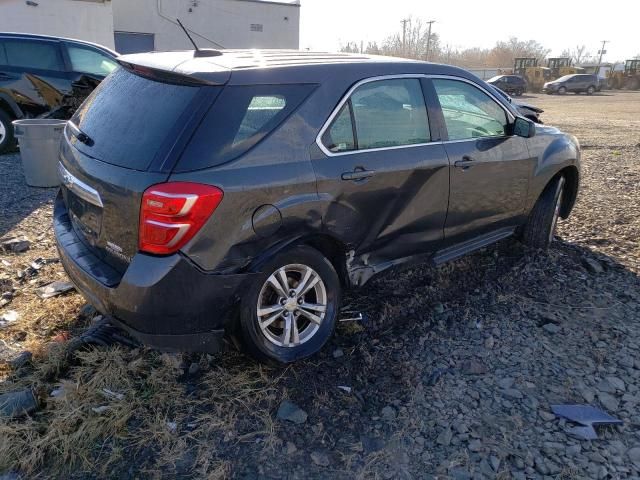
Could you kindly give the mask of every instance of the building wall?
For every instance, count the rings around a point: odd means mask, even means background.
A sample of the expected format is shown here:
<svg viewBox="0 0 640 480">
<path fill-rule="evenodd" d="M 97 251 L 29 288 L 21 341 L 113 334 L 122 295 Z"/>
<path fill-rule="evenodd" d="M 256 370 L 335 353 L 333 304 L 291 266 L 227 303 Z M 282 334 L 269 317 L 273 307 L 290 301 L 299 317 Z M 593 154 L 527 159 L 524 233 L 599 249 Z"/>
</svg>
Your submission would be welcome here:
<svg viewBox="0 0 640 480">
<path fill-rule="evenodd" d="M 100 44 L 113 49 L 114 45 L 112 4 L 110 0 L 34 0 L 30 2 L 38 6 L 28 5 L 25 0 L 0 0 L 0 31 L 51 35 L 64 37 L 75 38 Z"/>
<path fill-rule="evenodd" d="M 299 21 L 300 9 L 298 3 L 286 5 L 257 1 L 233 0 L 113 0 L 114 26 L 115 31 L 145 33 L 155 34 L 155 50 L 192 49 L 190 42 L 174 20 L 179 18 L 192 35 L 199 47 L 226 48 L 299 48 Z"/>
</svg>

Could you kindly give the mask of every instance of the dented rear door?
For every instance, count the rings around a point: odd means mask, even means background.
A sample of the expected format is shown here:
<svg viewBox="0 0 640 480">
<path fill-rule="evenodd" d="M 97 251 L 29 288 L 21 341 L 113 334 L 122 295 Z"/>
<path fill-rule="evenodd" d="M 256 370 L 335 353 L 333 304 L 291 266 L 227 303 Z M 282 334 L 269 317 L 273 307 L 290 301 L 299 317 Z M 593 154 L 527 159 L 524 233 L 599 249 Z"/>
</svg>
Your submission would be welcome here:
<svg viewBox="0 0 640 480">
<path fill-rule="evenodd" d="M 438 128 L 430 128 L 420 78 L 386 77 L 381 79 L 372 79 L 355 86 L 339 106 L 319 138 L 319 146 L 323 154 L 312 160 L 317 178 L 319 195 L 329 200 L 323 219 L 325 229 L 344 242 L 353 250 L 358 262 L 367 265 L 375 265 L 436 249 L 442 240 L 449 193 L 449 167 L 447 155 L 435 132 Z"/>
</svg>

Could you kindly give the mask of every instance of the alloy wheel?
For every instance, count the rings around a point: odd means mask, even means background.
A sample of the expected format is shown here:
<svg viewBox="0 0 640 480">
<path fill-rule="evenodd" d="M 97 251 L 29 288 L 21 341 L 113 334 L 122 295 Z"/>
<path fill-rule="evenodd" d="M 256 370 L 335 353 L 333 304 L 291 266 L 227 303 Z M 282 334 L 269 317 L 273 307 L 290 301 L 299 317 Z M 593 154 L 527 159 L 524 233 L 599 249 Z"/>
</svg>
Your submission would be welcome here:
<svg viewBox="0 0 640 480">
<path fill-rule="evenodd" d="M 4 124 L 1 120 L 0 122 L 0 144 L 2 144 L 5 139 L 7 134 L 7 130 Z"/>
<path fill-rule="evenodd" d="M 296 347 L 308 341 L 315 335 L 323 321 L 327 310 L 327 292 L 324 282 L 317 272 L 305 265 L 299 264 L 290 264 L 279 268 L 269 276 L 262 287 L 258 297 L 256 312 L 259 329 L 268 341 L 280 347 Z"/>
</svg>

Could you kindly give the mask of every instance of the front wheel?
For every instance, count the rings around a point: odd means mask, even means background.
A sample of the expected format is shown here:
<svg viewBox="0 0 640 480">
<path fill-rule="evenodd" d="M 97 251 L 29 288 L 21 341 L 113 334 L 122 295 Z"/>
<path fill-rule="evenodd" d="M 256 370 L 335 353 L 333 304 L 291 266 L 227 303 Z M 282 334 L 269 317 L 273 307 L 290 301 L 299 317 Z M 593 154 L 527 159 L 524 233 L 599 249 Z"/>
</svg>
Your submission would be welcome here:
<svg viewBox="0 0 640 480">
<path fill-rule="evenodd" d="M 560 87 L 558 90 L 558 94 L 562 95 L 566 94 L 567 90 L 566 87 Z"/>
<path fill-rule="evenodd" d="M 531 212 L 527 221 L 523 228 L 521 240 L 525 245 L 546 250 L 553 240 L 561 210 L 565 180 L 563 176 L 559 176 L 549 183 L 539 198 Z"/>
<path fill-rule="evenodd" d="M 589 86 L 586 92 L 588 96 L 589 95 L 593 95 L 595 91 L 595 87 L 591 86 Z"/>
<path fill-rule="evenodd" d="M 251 355 L 258 360 L 266 363 L 285 364 L 311 356 L 320 350 L 332 335 L 335 329 L 341 294 L 340 280 L 331 262 L 318 251 L 308 246 L 298 246 L 277 255 L 262 268 L 262 273 L 258 274 L 241 301 L 240 320 L 240 330 L 244 346 Z"/>
</svg>

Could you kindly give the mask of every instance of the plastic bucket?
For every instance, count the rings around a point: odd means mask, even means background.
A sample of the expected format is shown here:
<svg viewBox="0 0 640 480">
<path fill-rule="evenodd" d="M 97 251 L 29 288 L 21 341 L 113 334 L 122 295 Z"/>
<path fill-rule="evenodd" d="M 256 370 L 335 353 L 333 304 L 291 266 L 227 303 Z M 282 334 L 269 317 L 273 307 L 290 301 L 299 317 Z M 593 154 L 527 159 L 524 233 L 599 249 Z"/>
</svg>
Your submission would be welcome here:
<svg viewBox="0 0 640 480">
<path fill-rule="evenodd" d="M 67 122 L 63 120 L 51 119 L 24 119 L 14 121 L 14 135 L 18 139 L 25 181 L 28 185 L 38 187 L 54 187 L 60 185 L 57 173 L 58 152 L 61 135 Z"/>
</svg>

